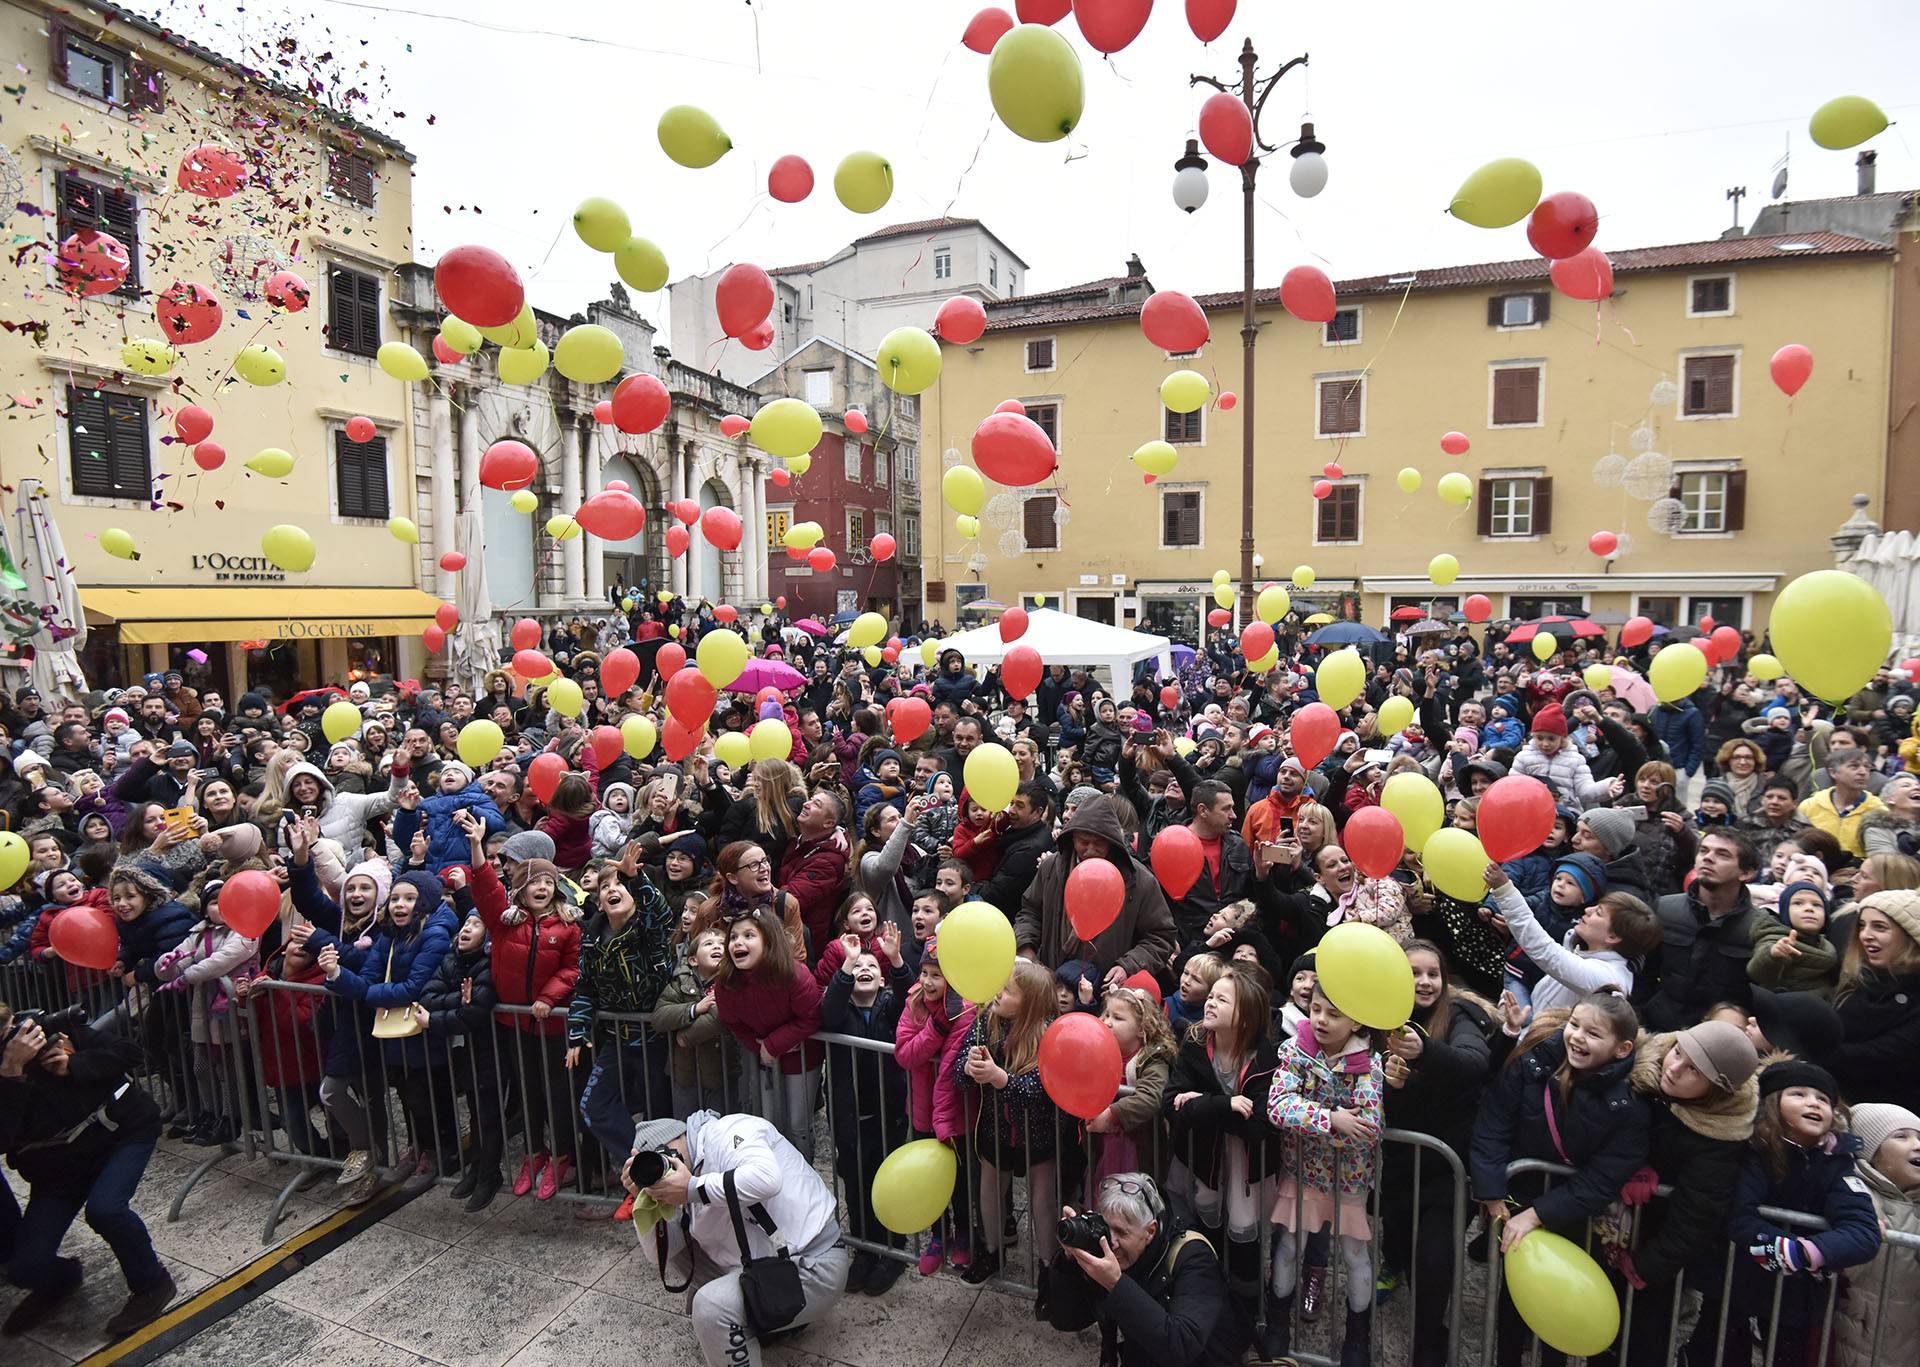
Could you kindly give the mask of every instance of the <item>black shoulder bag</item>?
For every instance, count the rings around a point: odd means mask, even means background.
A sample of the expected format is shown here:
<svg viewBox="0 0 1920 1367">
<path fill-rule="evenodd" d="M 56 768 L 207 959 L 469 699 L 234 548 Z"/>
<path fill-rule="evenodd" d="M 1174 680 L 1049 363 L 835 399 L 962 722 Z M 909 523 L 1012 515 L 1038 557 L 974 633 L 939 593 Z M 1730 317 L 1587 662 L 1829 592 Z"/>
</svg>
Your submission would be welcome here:
<svg viewBox="0 0 1920 1367">
<path fill-rule="evenodd" d="M 736 1189 L 734 1173 L 730 1170 L 723 1175 L 723 1188 L 741 1257 L 741 1288 L 748 1330 L 757 1338 L 786 1327 L 804 1311 L 805 1303 L 798 1267 L 785 1244 L 780 1241 L 777 1227 L 761 1203 L 755 1202 L 749 1209 L 754 1221 L 777 1248 L 774 1256 L 756 1259 L 751 1256 L 748 1235 Z"/>
</svg>

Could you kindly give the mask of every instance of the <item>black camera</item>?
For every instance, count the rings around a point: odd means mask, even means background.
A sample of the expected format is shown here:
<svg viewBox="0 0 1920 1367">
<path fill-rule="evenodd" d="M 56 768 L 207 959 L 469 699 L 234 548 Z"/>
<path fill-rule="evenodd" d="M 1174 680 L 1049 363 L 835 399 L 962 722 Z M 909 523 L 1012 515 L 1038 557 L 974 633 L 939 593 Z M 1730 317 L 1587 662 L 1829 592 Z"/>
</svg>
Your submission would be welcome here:
<svg viewBox="0 0 1920 1367">
<path fill-rule="evenodd" d="M 630 1173 L 635 1186 L 644 1189 L 656 1184 L 666 1175 L 668 1154 L 665 1150 L 643 1150 L 633 1154 L 630 1161 Z"/>
<path fill-rule="evenodd" d="M 1057 1236 L 1061 1246 L 1079 1249 L 1090 1254 L 1099 1255 L 1102 1250 L 1102 1241 L 1111 1238 L 1109 1227 L 1103 1216 L 1095 1210 L 1061 1218 L 1057 1226 Z"/>
<path fill-rule="evenodd" d="M 0 1047 L 11 1041 L 28 1023 L 37 1023 L 49 1042 L 73 1029 L 86 1023 L 87 1013 L 83 1006 L 71 1006 L 56 1012 L 34 1009 L 21 1010 L 12 1016 L 4 1037 L 0 1037 Z"/>
</svg>

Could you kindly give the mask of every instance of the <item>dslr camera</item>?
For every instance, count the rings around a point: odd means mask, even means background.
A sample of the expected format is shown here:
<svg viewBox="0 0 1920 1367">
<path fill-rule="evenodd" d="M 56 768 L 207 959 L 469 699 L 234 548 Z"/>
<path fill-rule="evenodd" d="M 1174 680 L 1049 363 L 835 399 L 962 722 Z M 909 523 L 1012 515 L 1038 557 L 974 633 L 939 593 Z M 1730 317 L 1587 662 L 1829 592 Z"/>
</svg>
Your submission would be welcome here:
<svg viewBox="0 0 1920 1367">
<path fill-rule="evenodd" d="M 1061 1218 L 1057 1225 L 1057 1237 L 1063 1247 L 1076 1248 L 1096 1256 L 1101 1253 L 1102 1239 L 1110 1239 L 1110 1229 L 1104 1217 L 1095 1210 Z"/>
<path fill-rule="evenodd" d="M 86 1007 L 76 1005 L 54 1012 L 38 1009 L 26 1009 L 13 1013 L 0 1039 L 0 1047 L 5 1047 L 28 1023 L 37 1023 L 50 1043 L 58 1037 L 87 1022 Z"/>
<path fill-rule="evenodd" d="M 668 1164 L 668 1152 L 663 1149 L 648 1149 L 634 1153 L 630 1160 L 630 1174 L 635 1185 L 643 1190 L 657 1183 L 666 1175 Z"/>
</svg>

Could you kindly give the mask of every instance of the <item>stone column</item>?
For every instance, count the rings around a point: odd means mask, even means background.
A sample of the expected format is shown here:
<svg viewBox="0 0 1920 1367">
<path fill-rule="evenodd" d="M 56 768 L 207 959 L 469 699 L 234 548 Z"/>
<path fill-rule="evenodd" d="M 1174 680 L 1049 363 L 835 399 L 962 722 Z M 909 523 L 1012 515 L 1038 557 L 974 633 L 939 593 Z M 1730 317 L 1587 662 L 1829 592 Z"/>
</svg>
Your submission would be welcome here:
<svg viewBox="0 0 1920 1367">
<path fill-rule="evenodd" d="M 580 539 L 585 566 L 585 592 L 587 597 L 604 606 L 607 600 L 604 572 L 604 549 L 599 539 L 583 532 Z M 586 429 L 582 442 L 586 495 L 589 499 L 602 491 L 604 478 L 596 423 Z"/>
<path fill-rule="evenodd" d="M 577 414 L 562 408 L 557 414 L 561 429 L 561 502 L 564 510 L 570 517 L 579 509 L 582 499 L 582 442 Z M 561 542 L 564 598 L 568 604 L 578 603 L 585 593 L 583 537 Z"/>
<path fill-rule="evenodd" d="M 431 554 L 434 560 L 455 547 L 458 495 L 453 411 L 445 389 L 432 385 L 429 389 L 430 434 L 432 443 Z M 423 586 L 433 586 L 444 600 L 451 595 L 452 576 L 436 567 L 422 577 Z"/>
<path fill-rule="evenodd" d="M 701 539 L 695 533 L 686 553 L 673 559 L 670 588 L 675 594 L 684 595 L 691 581 L 692 560 Z M 676 443 L 669 451 L 672 497 L 675 502 L 688 498 L 687 455 Z"/>
</svg>

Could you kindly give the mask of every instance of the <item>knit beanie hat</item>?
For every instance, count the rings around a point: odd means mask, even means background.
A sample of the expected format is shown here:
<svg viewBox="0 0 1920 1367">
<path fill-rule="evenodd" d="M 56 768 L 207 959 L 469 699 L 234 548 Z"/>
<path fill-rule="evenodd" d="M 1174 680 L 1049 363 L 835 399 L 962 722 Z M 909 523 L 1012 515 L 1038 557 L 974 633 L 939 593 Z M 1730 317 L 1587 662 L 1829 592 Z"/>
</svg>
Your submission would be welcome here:
<svg viewBox="0 0 1920 1367">
<path fill-rule="evenodd" d="M 1555 875 L 1565 872 L 1579 885 L 1586 905 L 1592 905 L 1608 891 L 1609 884 L 1603 864 L 1594 856 L 1581 852 L 1574 852 L 1563 856 L 1555 863 L 1553 870 Z"/>
<path fill-rule="evenodd" d="M 525 860 L 514 869 L 513 892 L 516 897 L 525 889 L 533 878 L 543 875 L 550 877 L 554 882 L 557 901 L 560 895 L 561 877 L 558 867 L 547 858 L 533 857 Z"/>
<path fill-rule="evenodd" d="M 263 837 L 260 828 L 252 823 L 244 821 L 214 832 L 221 844 L 221 854 L 231 865 L 255 858 L 263 848 Z"/>
<path fill-rule="evenodd" d="M 1841 1090 L 1829 1070 L 1804 1060 L 1794 1059 L 1771 1064 L 1761 1073 L 1759 1091 L 1762 1098 L 1789 1088 L 1804 1087 L 1819 1091 L 1833 1104 L 1838 1105 Z"/>
<path fill-rule="evenodd" d="M 544 832 L 536 830 L 516 832 L 505 841 L 499 852 L 501 858 L 508 861 L 521 862 L 537 859 L 550 862 L 555 858 L 556 848 L 552 837 Z"/>
<path fill-rule="evenodd" d="M 401 874 L 395 881 L 396 885 L 412 886 L 416 893 L 416 918 L 423 917 L 434 910 L 445 898 L 445 889 L 442 880 L 433 874 L 423 870 L 413 870 Z"/>
<path fill-rule="evenodd" d="M 1100 790 L 1090 785 L 1079 785 L 1072 789 L 1067 796 L 1064 806 L 1078 807 L 1100 796 Z"/>
<path fill-rule="evenodd" d="M 1884 889 L 1862 899 L 1858 907 L 1874 909 L 1890 919 L 1916 943 L 1920 945 L 1920 890 L 1900 889 Z"/>
<path fill-rule="evenodd" d="M 1757 1052 L 1743 1029 L 1723 1021 L 1706 1021 L 1678 1033 L 1676 1042 L 1688 1059 L 1720 1090 L 1730 1093 L 1738 1092 L 1758 1067 Z"/>
<path fill-rule="evenodd" d="M 1851 1131 L 1861 1140 L 1863 1156 L 1871 1162 L 1880 1144 L 1895 1131 L 1905 1129 L 1920 1130 L 1920 1116 L 1905 1108 L 1894 1104 L 1868 1102 L 1851 1107 Z"/>
<path fill-rule="evenodd" d="M 382 910 L 388 899 L 393 880 L 391 868 L 384 859 L 368 859 L 356 864 L 349 869 L 345 882 L 357 876 L 367 877 L 374 883 L 376 890 L 375 912 Z"/>
<path fill-rule="evenodd" d="M 1700 796 L 1703 801 L 1708 798 L 1716 799 L 1731 811 L 1735 806 L 1735 797 L 1731 786 L 1722 780 L 1714 779 L 1706 782 L 1703 786 Z"/>
<path fill-rule="evenodd" d="M 1632 808 L 1598 807 L 1586 810 L 1581 814 L 1580 822 L 1587 826 L 1606 852 L 1608 859 L 1617 859 L 1631 847 L 1635 838 L 1637 821 Z"/>
<path fill-rule="evenodd" d="M 439 774 L 443 775 L 450 771 L 458 773 L 461 777 L 461 787 L 468 786 L 473 780 L 474 774 L 472 769 L 462 762 L 455 760 L 443 760 L 438 767 Z"/>
<path fill-rule="evenodd" d="M 1308 950 L 1300 955 L 1294 960 L 1289 972 L 1289 982 L 1303 972 L 1317 972 L 1316 963 L 1316 951 Z"/>
<path fill-rule="evenodd" d="M 1782 889 L 1774 913 L 1782 922 L 1788 922 L 1792 901 L 1796 894 L 1810 891 L 1818 898 L 1824 916 L 1832 911 L 1827 891 L 1817 883 L 1805 880 L 1790 882 Z M 1826 925 L 1823 919 L 1822 928 Z"/>
<path fill-rule="evenodd" d="M 1569 732 L 1562 707 L 1557 703 L 1549 703 L 1536 712 L 1532 720 L 1531 731 L 1537 734 L 1551 734 L 1565 737 Z"/>
</svg>

